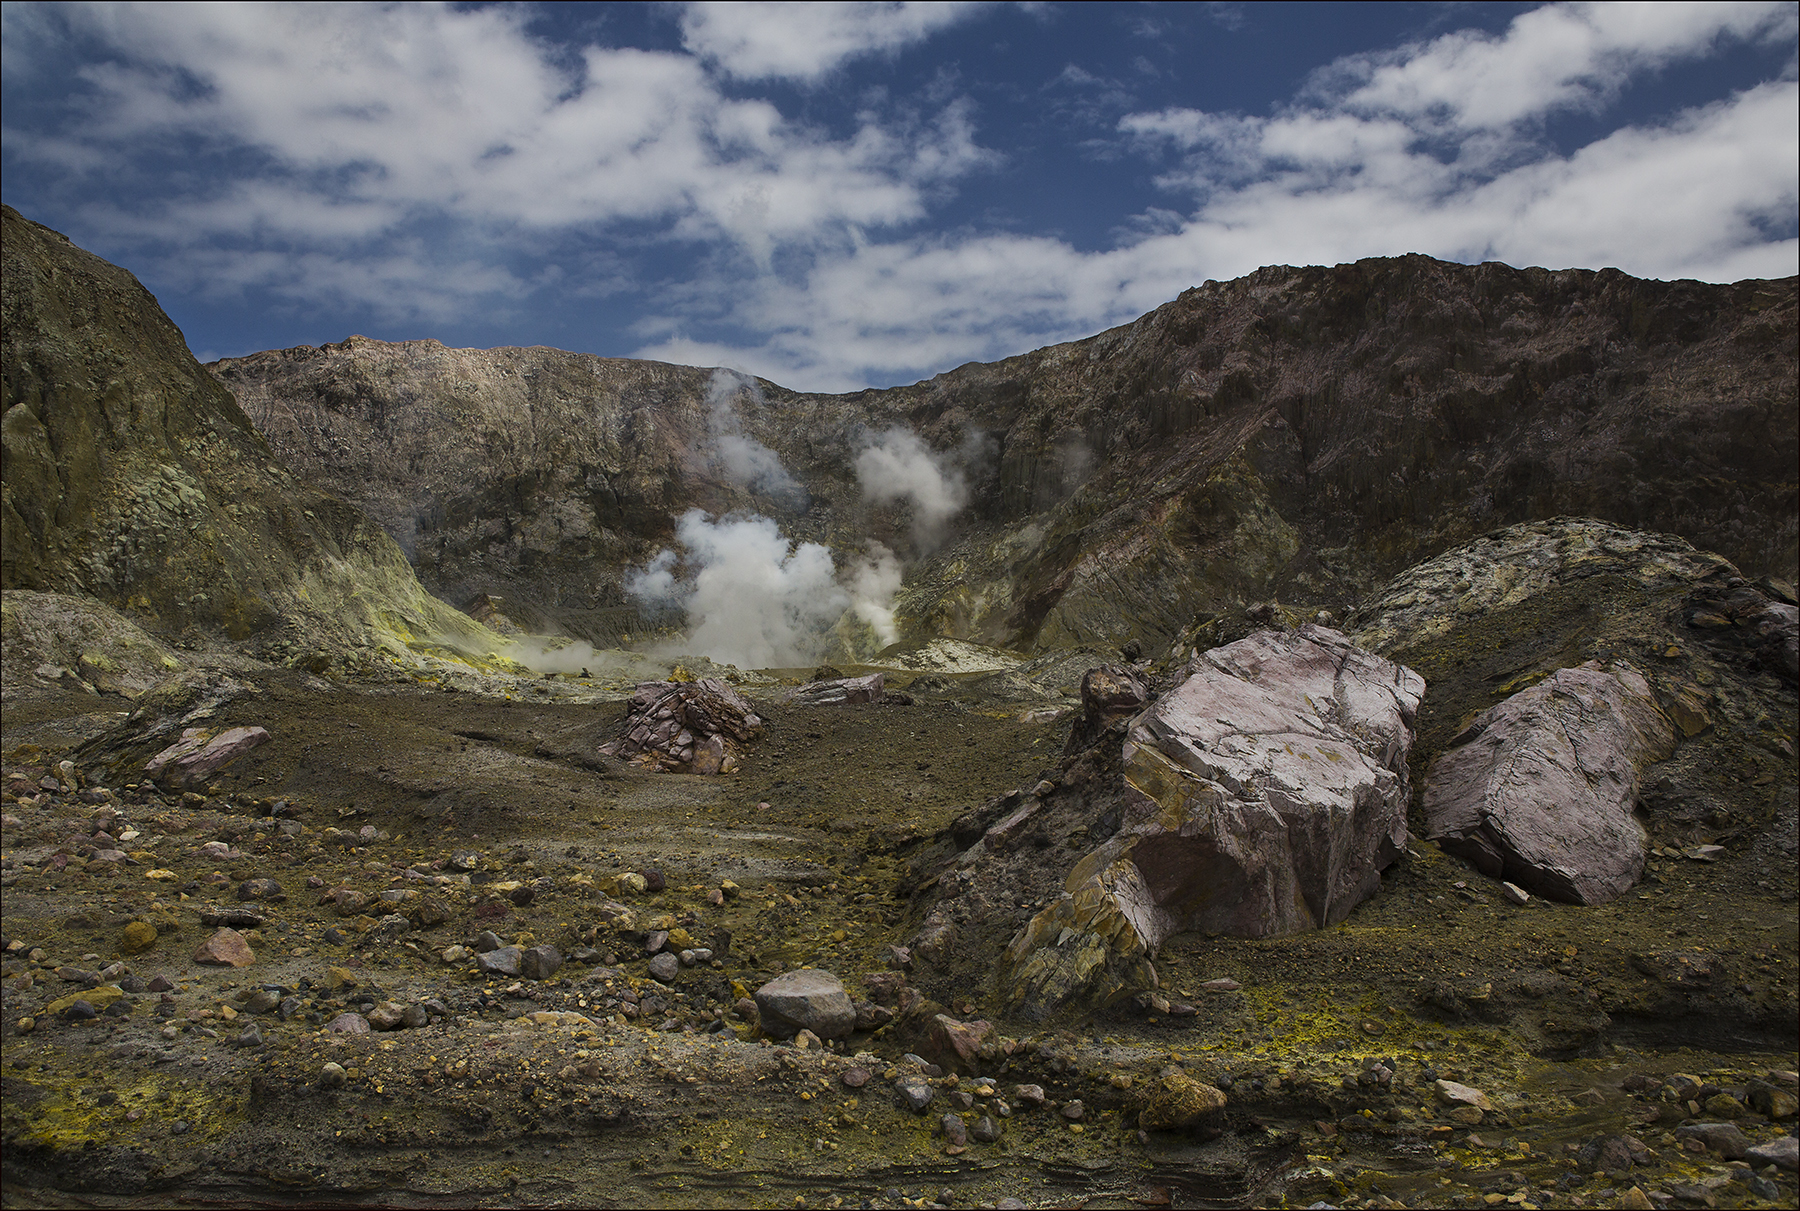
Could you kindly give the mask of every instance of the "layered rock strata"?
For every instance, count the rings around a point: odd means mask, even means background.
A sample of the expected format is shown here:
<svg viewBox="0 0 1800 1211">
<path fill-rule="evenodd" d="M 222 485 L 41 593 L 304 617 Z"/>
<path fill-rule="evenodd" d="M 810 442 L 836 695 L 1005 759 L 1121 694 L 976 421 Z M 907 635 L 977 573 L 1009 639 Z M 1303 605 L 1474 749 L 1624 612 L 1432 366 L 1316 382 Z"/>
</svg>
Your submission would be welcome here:
<svg viewBox="0 0 1800 1211">
<path fill-rule="evenodd" d="M 1428 833 L 1442 848 L 1471 862 L 1478 870 L 1553 899 L 1576 904 L 1603 904 L 1632 887 L 1643 873 L 1647 836 L 1634 815 L 1641 769 L 1672 755 L 1676 736 L 1643 676 L 1629 665 L 1591 663 L 1558 671 L 1540 684 L 1522 690 L 1478 717 L 1431 768 L 1423 794 Z"/>
<path fill-rule="evenodd" d="M 1121 757 L 1124 786 L 1123 820 L 1117 834 L 1079 861 L 1066 879 L 1064 895 L 1030 921 L 1009 943 L 1002 961 L 1001 986 L 1022 1012 L 1040 1019 L 1072 999 L 1101 1005 L 1156 984 L 1151 959 L 1165 938 L 1185 929 L 1249 937 L 1278 936 L 1337 923 L 1379 885 L 1381 871 L 1405 848 L 1412 719 L 1426 687 L 1419 675 L 1354 646 L 1338 632 L 1312 625 L 1290 633 L 1264 632 L 1208 653 L 1191 663 L 1179 684 L 1132 721 Z"/>
<path fill-rule="evenodd" d="M 638 685 L 616 739 L 602 746 L 600 752 L 649 769 L 709 775 L 732 772 L 740 762 L 747 745 L 763 732 L 763 725 L 752 704 L 732 687 L 714 678 L 688 682 L 654 682 Z"/>
</svg>

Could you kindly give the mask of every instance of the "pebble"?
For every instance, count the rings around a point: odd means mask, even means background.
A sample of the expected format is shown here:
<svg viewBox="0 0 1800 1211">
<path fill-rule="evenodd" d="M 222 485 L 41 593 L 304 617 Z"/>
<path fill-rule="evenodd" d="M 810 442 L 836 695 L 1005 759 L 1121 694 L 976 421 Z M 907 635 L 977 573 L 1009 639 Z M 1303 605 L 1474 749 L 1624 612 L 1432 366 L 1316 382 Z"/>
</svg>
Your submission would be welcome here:
<svg viewBox="0 0 1800 1211">
<path fill-rule="evenodd" d="M 857 1089 L 866 1085 L 872 1075 L 868 1069 L 860 1067 L 853 1067 L 844 1071 L 840 1076 L 840 1081 L 846 1088 Z"/>
<path fill-rule="evenodd" d="M 143 921 L 132 921 L 124 928 L 120 949 L 125 954 L 138 954 L 150 949 L 155 943 L 159 935 L 154 927 Z"/>
<path fill-rule="evenodd" d="M 255 962 L 255 955 L 248 943 L 241 934 L 231 928 L 220 928 L 194 951 L 192 961 L 198 964 L 239 968 L 249 966 Z"/>
<path fill-rule="evenodd" d="M 477 969 L 486 974 L 513 977 L 521 975 L 523 950 L 517 946 L 503 946 L 497 949 L 478 954 L 476 958 Z"/>
<path fill-rule="evenodd" d="M 163 993 L 172 991 L 175 987 L 174 983 L 166 976 L 159 974 L 150 980 L 146 987 L 146 991 L 156 993 Z"/>
<path fill-rule="evenodd" d="M 491 952 L 500 948 L 505 944 L 497 935 L 490 931 L 482 931 L 475 936 L 471 943 L 471 948 L 478 954 Z"/>
<path fill-rule="evenodd" d="M 274 1011 L 281 1003 L 280 993 L 265 988 L 256 990 L 244 1003 L 244 1011 L 253 1014 L 266 1014 Z"/>
<path fill-rule="evenodd" d="M 1000 1137 L 1000 1127 L 991 1116 L 983 1115 L 977 1120 L 971 1131 L 973 1138 L 982 1143 L 992 1143 Z"/>
<path fill-rule="evenodd" d="M 658 981 L 666 984 L 673 983 L 680 971 L 681 965 L 677 956 L 666 952 L 653 955 L 648 964 L 649 974 Z"/>
<path fill-rule="evenodd" d="M 365 1017 L 370 1027 L 380 1031 L 391 1031 L 401 1027 L 406 1007 L 394 1001 L 384 1001 L 365 1013 Z"/>
<path fill-rule="evenodd" d="M 1071 1122 L 1079 1122 L 1085 1119 L 1085 1107 L 1082 1101 L 1078 1099 L 1073 1099 L 1060 1106 L 1059 1112 L 1063 1118 Z"/>
<path fill-rule="evenodd" d="M 353 1011 L 340 1014 L 325 1026 L 326 1032 L 350 1034 L 370 1034 L 371 1026 L 362 1014 Z"/>
<path fill-rule="evenodd" d="M 546 980 L 554 976 L 564 963 L 563 955 L 554 947 L 546 945 L 529 948 L 521 954 L 521 973 L 524 977 L 535 980 Z"/>
<path fill-rule="evenodd" d="M 347 1082 L 347 1074 L 343 1066 L 335 1062 L 326 1062 L 321 1068 L 318 1079 L 318 1083 L 321 1087 L 332 1089 L 341 1087 Z"/>
<path fill-rule="evenodd" d="M 893 1086 L 896 1105 L 915 1114 L 923 1114 L 934 1098 L 935 1094 L 928 1082 L 922 1077 L 913 1075 L 899 1077 Z"/>
<path fill-rule="evenodd" d="M 945 1113 L 940 1120 L 940 1127 L 949 1147 L 959 1149 L 966 1146 L 968 1137 L 967 1127 L 960 1115 L 953 1113 Z"/>
<path fill-rule="evenodd" d="M 1510 902 L 1518 906 L 1524 906 L 1530 901 L 1531 897 L 1525 890 L 1510 882 L 1502 882 L 1501 887 L 1503 896 Z"/>
<path fill-rule="evenodd" d="M 410 1005 L 403 1011 L 401 1025 L 407 1028 L 414 1029 L 421 1028 L 429 1024 L 430 1017 L 428 1011 L 421 1005 Z"/>
<path fill-rule="evenodd" d="M 466 946 L 458 945 L 452 945 L 441 952 L 440 958 L 446 963 L 454 964 L 463 962 L 473 957 L 475 952 Z"/>
<path fill-rule="evenodd" d="M 66 1020 L 75 1021 L 92 1020 L 98 1016 L 98 1012 L 92 1004 L 84 999 L 77 999 L 65 1010 L 63 1015 Z"/>
<path fill-rule="evenodd" d="M 261 1048 L 264 1044 L 264 1038 L 259 1028 L 252 1024 L 244 1030 L 238 1037 L 235 1044 L 241 1048 L 250 1049 Z"/>
<path fill-rule="evenodd" d="M 239 901 L 261 900 L 275 902 L 287 899 L 284 889 L 276 880 L 268 878 L 246 879 L 237 886 L 236 897 Z"/>
<path fill-rule="evenodd" d="M 1014 1100 L 1026 1106 L 1035 1108 L 1043 1106 L 1046 1100 L 1045 1090 L 1038 1084 L 1021 1084 L 1014 1087 Z"/>
</svg>

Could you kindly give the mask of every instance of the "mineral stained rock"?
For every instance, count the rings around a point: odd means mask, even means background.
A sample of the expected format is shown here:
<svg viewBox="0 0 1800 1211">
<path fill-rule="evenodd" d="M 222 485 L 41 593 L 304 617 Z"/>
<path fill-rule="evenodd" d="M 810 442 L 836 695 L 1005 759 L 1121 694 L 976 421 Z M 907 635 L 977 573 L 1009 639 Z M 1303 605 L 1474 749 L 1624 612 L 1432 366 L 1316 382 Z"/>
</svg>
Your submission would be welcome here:
<svg viewBox="0 0 1800 1211">
<path fill-rule="evenodd" d="M 601 747 L 601 752 L 653 770 L 702 774 L 730 773 L 738 764 L 747 745 L 763 732 L 763 725 L 750 701 L 722 681 L 710 678 L 692 682 L 651 682 L 638 685 L 617 739 Z"/>
<path fill-rule="evenodd" d="M 238 756 L 268 741 L 271 737 L 265 728 L 252 726 L 231 728 L 217 733 L 203 728 L 186 728 L 179 741 L 155 755 L 144 767 L 144 772 L 169 789 L 186 789 L 198 785 Z"/>
<path fill-rule="evenodd" d="M 1515 694 L 1476 718 L 1432 768 L 1425 783 L 1424 804 L 1430 837 L 1489 876 L 1503 878 L 1537 894 L 1575 904 L 1604 904 L 1632 886 L 1643 872 L 1647 837 L 1633 814 L 1641 768 L 1671 755 L 1675 735 L 1643 676 L 1630 665 L 1590 663 L 1558 671 L 1548 679 Z"/>
<path fill-rule="evenodd" d="M 1205 654 L 1188 665 L 1186 679 L 1132 722 L 1122 756 L 1126 801 L 1121 830 L 1079 862 L 1066 880 L 1066 894 L 1031 920 L 1009 943 L 1002 961 L 1001 988 L 1026 1015 L 1041 1019 L 1072 998 L 1099 1005 L 1155 985 L 1151 956 L 1167 936 L 1184 929 L 1251 937 L 1277 936 L 1335 924 L 1378 886 L 1382 871 L 1405 847 L 1412 721 L 1425 687 L 1417 673 L 1362 650 L 1334 631 L 1310 624 L 1294 632 L 1265 631 Z"/>
</svg>

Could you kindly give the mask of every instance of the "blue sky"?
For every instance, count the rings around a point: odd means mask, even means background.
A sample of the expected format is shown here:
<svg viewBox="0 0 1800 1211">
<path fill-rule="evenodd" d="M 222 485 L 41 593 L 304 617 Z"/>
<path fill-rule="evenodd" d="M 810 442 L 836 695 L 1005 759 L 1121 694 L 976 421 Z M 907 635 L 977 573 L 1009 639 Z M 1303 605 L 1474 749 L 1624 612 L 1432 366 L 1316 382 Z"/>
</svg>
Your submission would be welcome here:
<svg viewBox="0 0 1800 1211">
<path fill-rule="evenodd" d="M 911 382 L 971 360 L 997 358 L 1127 321 L 1207 278 L 1230 279 L 1266 264 L 1316 264 L 1416 251 L 1456 260 L 1619 268 L 1644 277 L 1723 280 L 1796 274 L 1800 129 L 1795 4 L 881 4 L 241 5 L 5 5 L 3 200 L 139 274 L 204 358 L 364 335 L 474 346 L 528 344 L 745 369 L 798 389 L 837 390 Z"/>
</svg>

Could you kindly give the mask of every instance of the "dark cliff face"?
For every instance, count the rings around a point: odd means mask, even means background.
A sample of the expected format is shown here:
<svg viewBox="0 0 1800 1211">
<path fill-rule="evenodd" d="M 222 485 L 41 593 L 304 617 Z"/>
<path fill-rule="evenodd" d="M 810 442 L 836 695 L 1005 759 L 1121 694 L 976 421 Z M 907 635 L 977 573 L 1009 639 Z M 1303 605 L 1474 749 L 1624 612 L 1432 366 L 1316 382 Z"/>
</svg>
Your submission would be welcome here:
<svg viewBox="0 0 1800 1211">
<path fill-rule="evenodd" d="M 738 398 L 744 429 L 775 450 L 811 495 L 804 506 L 733 487 L 707 459 L 706 371 L 540 349 L 449 350 L 432 341 L 390 345 L 363 340 L 255 355 L 214 365 L 276 448 L 300 470 L 369 509 L 408 547 L 425 583 L 456 601 L 487 590 L 572 614 L 621 604 L 620 574 L 664 543 L 682 509 L 753 509 L 778 519 L 790 535 L 850 546 L 871 535 L 906 550 L 905 517 L 861 505 L 851 464 L 862 434 L 902 421 L 963 466 L 972 498 L 947 546 L 912 568 L 899 606 L 914 634 L 952 634 L 1015 647 L 1174 637 L 1198 617 L 1262 597 L 1339 609 L 1398 570 L 1504 524 L 1574 513 L 1678 535 L 1726 555 L 1751 575 L 1796 573 L 1796 280 L 1718 285 L 1640 281 L 1619 273 L 1453 265 L 1414 255 L 1325 268 L 1269 268 L 1230 283 L 1207 283 L 1121 329 L 992 364 L 972 364 L 910 387 L 822 397 L 762 384 L 765 401 Z"/>
<path fill-rule="evenodd" d="M 254 639 L 278 657 L 291 645 L 323 642 L 337 651 L 382 642 L 372 631 L 409 631 L 481 641 L 481 629 L 423 594 L 395 543 L 354 506 L 289 474 L 232 398 L 192 357 L 179 331 L 135 277 L 8 208 L 4 209 L 4 587 L 86 595 L 126 609 L 166 634 L 194 628 L 238 639 Z"/>
</svg>

